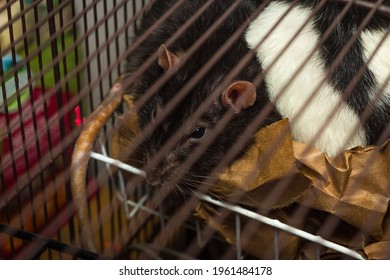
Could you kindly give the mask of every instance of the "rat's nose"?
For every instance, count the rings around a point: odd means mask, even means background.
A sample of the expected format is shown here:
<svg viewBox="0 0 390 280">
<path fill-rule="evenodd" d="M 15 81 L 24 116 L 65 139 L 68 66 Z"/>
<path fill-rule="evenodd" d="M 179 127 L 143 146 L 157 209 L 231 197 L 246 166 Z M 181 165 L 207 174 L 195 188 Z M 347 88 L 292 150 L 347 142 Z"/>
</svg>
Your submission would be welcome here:
<svg viewBox="0 0 390 280">
<path fill-rule="evenodd" d="M 154 168 L 147 170 L 146 171 L 146 181 L 149 185 L 156 186 L 161 186 L 166 183 L 170 180 L 175 167 L 176 167 L 174 163 L 164 159 L 164 160 Z"/>
<path fill-rule="evenodd" d="M 172 170 L 168 168 L 169 169 L 165 168 L 168 166 L 166 165 L 165 164 L 164 168 L 157 168 L 149 172 L 146 172 L 146 182 L 150 185 L 158 187 L 163 185 L 164 183 L 169 182 L 169 180 L 171 177 Z"/>
<path fill-rule="evenodd" d="M 161 186 L 162 182 L 161 178 L 160 178 L 154 174 L 150 174 L 150 176 L 148 173 L 146 180 L 146 181 L 149 185 L 156 186 Z"/>
</svg>

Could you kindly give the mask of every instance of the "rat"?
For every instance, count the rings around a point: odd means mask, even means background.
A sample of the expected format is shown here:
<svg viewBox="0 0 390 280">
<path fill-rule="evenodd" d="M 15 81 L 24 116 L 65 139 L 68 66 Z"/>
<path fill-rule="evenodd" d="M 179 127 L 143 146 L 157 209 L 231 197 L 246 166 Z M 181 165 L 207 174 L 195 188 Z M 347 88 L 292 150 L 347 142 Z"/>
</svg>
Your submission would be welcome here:
<svg viewBox="0 0 390 280">
<path fill-rule="evenodd" d="M 384 36 L 389 23 L 389 15 L 377 13 L 365 27 L 339 64 L 331 70 L 332 64 L 362 23 L 368 11 L 353 4 L 334 29 L 328 34 L 327 29 L 348 4 L 330 0 L 323 6 L 320 1 L 248 1 L 214 0 L 186 31 L 181 34 L 171 44 L 166 44 L 169 38 L 195 14 L 207 1 L 191 1 L 185 0 L 168 18 L 156 27 L 137 49 L 127 57 L 126 73 L 134 73 L 150 57 L 157 54 L 157 59 L 127 90 L 137 99 L 142 97 L 160 77 L 169 72 L 171 76 L 138 110 L 140 130 L 156 121 L 155 129 L 142 145 L 143 161 L 150 161 L 174 133 L 180 132 L 180 139 L 153 169 L 146 171 L 146 180 L 149 185 L 160 186 L 171 179 L 174 170 L 183 164 L 195 149 L 213 137 L 212 142 L 181 180 L 180 185 L 192 185 L 191 181 L 206 177 L 232 147 L 246 127 L 266 106 L 273 105 L 269 113 L 258 126 L 265 126 L 284 118 L 289 118 L 294 139 L 315 146 L 331 156 L 335 156 L 345 150 L 357 146 L 380 144 L 379 140 L 390 119 L 390 85 L 386 78 L 390 71 L 390 39 Z M 166 106 L 195 75 L 213 58 L 229 39 L 250 18 L 248 27 L 174 109 L 167 114 L 161 122 L 156 122 Z M 134 41 L 138 38 L 178 1 L 167 0 L 154 2 L 144 15 L 140 27 L 136 31 Z M 232 5 L 236 5 L 233 11 L 189 58 L 183 62 L 186 53 Z M 214 91 L 219 94 L 196 122 L 186 126 L 186 121 Z M 253 54 L 249 61 L 225 87 L 221 83 L 248 52 Z M 361 77 L 345 96 L 349 84 L 359 72 L 383 37 L 385 42 L 364 70 Z M 233 116 L 216 137 L 214 133 L 219 121 L 227 111 L 233 112 Z M 118 127 L 119 135 L 126 135 L 126 124 Z M 327 33 L 328 36 L 320 47 L 315 46 Z M 254 82 L 261 73 L 265 76 L 261 83 Z M 290 85 L 289 80 L 298 69 L 299 73 Z M 265 5 L 259 14 L 253 16 L 254 11 Z M 236 156 L 242 156 L 250 142 Z M 369 105 L 375 98 L 379 99 L 373 107 Z M 370 111 L 369 117 L 364 117 L 366 110 Z M 385 89 L 379 94 L 375 94 L 380 88 Z M 387 6 L 390 1 L 382 1 Z"/>
</svg>

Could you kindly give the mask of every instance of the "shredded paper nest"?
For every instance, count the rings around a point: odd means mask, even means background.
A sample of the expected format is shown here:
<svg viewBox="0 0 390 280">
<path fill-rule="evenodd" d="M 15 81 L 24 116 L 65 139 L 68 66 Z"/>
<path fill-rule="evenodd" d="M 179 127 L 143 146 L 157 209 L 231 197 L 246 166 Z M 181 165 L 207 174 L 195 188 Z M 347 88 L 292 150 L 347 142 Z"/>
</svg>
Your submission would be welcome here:
<svg viewBox="0 0 390 280">
<path fill-rule="evenodd" d="M 323 234 L 325 239 L 335 242 L 352 249 L 368 259 L 390 259 L 390 223 L 387 215 L 390 195 L 390 147 L 389 142 L 377 147 L 351 149 L 334 158 L 330 158 L 319 150 L 299 142 L 293 141 L 288 120 L 284 119 L 258 131 L 254 142 L 245 155 L 234 162 L 221 173 L 216 186 L 211 191 L 227 200 L 235 201 L 259 213 L 265 213 L 270 217 L 304 230 L 319 235 Z M 267 259 L 274 256 L 274 239 L 275 231 L 272 227 L 243 220 L 242 224 L 248 226 L 241 237 L 241 245 L 243 250 L 256 257 Z M 234 215 L 221 218 L 223 211 L 215 207 L 202 202 L 198 205 L 195 215 L 203 220 L 217 231 L 230 243 L 236 243 Z M 318 257 L 318 248 L 314 245 L 288 233 L 279 232 L 279 257 L 283 259 L 305 258 L 310 259 Z M 130 111 L 123 117 L 134 125 L 136 117 L 132 109 L 132 99 L 127 96 L 126 101 Z M 337 258 L 337 254 L 323 248 L 320 252 L 320 258 Z M 113 139 L 113 151 L 118 151 L 118 143 L 122 140 L 116 135 Z M 138 127 L 134 127 L 134 131 L 138 131 Z"/>
</svg>

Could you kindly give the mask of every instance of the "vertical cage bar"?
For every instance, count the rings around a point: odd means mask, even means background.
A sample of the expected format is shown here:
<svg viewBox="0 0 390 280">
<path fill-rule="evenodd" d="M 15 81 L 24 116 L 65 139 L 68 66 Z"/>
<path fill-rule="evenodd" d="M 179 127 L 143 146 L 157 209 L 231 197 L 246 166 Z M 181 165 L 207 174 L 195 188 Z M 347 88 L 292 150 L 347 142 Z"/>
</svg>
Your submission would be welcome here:
<svg viewBox="0 0 390 280">
<path fill-rule="evenodd" d="M 280 258 L 279 253 L 280 255 L 279 240 L 279 229 L 275 228 L 274 231 L 274 258 L 275 260 L 279 260 Z"/>
<path fill-rule="evenodd" d="M 237 213 L 235 213 L 235 220 L 236 238 L 236 256 L 237 260 L 243 259 L 242 258 L 242 254 L 241 237 L 241 226 L 240 215 Z"/>
</svg>

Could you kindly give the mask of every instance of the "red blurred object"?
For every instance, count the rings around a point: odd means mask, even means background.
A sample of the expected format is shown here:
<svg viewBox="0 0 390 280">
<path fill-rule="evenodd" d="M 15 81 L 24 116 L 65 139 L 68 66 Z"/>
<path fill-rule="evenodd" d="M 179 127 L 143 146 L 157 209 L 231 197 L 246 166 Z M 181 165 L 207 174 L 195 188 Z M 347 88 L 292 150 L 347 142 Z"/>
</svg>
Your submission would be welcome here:
<svg viewBox="0 0 390 280">
<path fill-rule="evenodd" d="M 45 117 L 43 97 L 44 98 L 42 89 L 36 87 L 33 93 L 34 103 L 39 105 L 34 105 L 35 110 L 31 110 L 31 103 L 29 100 L 23 107 L 23 119 L 21 127 L 18 112 L 9 114 L 10 123 L 17 121 L 18 125 L 12 129 L 11 140 L 8 136 L 3 143 L 3 151 L 1 151 L 1 170 L 3 174 L 6 189 L 14 185 L 15 179 L 25 173 L 38 163 L 39 157 L 43 157 L 50 149 L 61 143 L 60 124 L 56 115 L 58 115 L 58 109 L 57 96 L 53 95 L 47 99 L 46 106 L 47 113 Z M 64 115 L 65 132 L 68 133 L 71 131 L 71 120 L 78 124 L 81 122 L 81 116 L 79 106 L 70 111 L 72 115 L 68 114 Z M 7 128 L 5 113 L 0 113 L 0 128 Z M 15 165 L 16 169 L 14 173 L 11 154 L 11 146 L 15 151 Z M 48 121 L 54 117 L 57 121 L 49 128 Z M 62 100 L 64 106 L 67 102 L 66 95 L 64 93 Z M 26 158 L 24 152 L 20 153 L 23 149 L 23 142 L 25 143 L 26 151 Z M 22 135 L 22 126 L 24 132 L 24 141 Z M 35 119 L 36 127 L 35 129 L 33 120 Z"/>
</svg>

